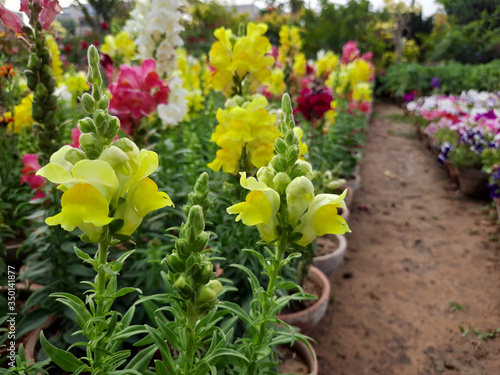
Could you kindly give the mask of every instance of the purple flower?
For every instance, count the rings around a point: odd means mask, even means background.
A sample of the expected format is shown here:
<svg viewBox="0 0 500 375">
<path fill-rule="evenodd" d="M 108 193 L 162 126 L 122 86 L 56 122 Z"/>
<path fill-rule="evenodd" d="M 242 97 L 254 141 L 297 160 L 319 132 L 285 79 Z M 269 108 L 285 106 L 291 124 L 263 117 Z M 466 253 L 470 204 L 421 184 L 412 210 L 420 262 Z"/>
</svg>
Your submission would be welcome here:
<svg viewBox="0 0 500 375">
<path fill-rule="evenodd" d="M 450 142 L 445 141 L 441 146 L 440 151 L 440 153 L 438 157 L 438 163 L 441 165 L 443 165 L 448 158 L 449 151 L 450 152 L 453 148 L 453 147 Z"/>
<path fill-rule="evenodd" d="M 479 114 L 475 116 L 474 120 L 477 122 L 481 119 L 484 118 L 484 119 L 495 120 L 497 117 L 494 112 L 495 111 L 491 110 L 483 114 Z"/>
<path fill-rule="evenodd" d="M 414 100 L 414 94 L 412 93 L 406 93 L 403 98 L 404 101 L 406 102 L 410 102 Z"/>
<path fill-rule="evenodd" d="M 488 186 L 490 189 L 490 198 L 500 198 L 500 185 L 499 187 L 500 181 L 500 170 L 497 169 L 494 173 L 490 176 Z"/>
<path fill-rule="evenodd" d="M 431 87 L 433 87 L 435 89 L 440 89 L 441 86 L 439 78 L 436 76 L 432 78 L 431 83 Z"/>
</svg>

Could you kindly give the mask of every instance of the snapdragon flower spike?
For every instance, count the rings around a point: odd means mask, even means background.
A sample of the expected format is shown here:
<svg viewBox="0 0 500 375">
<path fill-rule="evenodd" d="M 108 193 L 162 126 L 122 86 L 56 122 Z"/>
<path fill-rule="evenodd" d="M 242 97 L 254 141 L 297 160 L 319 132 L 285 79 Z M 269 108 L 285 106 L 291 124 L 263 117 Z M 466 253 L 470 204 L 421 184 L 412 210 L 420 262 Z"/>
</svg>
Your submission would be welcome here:
<svg viewBox="0 0 500 375">
<path fill-rule="evenodd" d="M 37 175 L 42 176 L 59 185 L 58 188 L 64 192 L 62 199 L 62 212 L 45 220 L 48 225 L 61 225 L 64 230 L 72 231 L 78 226 L 84 233 L 83 239 L 94 242 L 100 242 L 105 226 L 109 225 L 110 232 L 118 240 L 129 239 L 148 213 L 156 209 L 174 205 L 166 193 L 158 191 L 158 187 L 154 181 L 148 177 L 158 169 L 158 156 L 154 151 L 140 150 L 130 139 L 121 139 L 114 141 L 120 125 L 118 119 L 108 114 L 109 99 L 102 92 L 102 78 L 98 67 L 99 57 L 95 46 L 90 46 L 88 54 L 90 66 L 88 80 L 92 87 L 92 95 L 84 94 L 82 102 L 86 111 L 93 114 L 94 118 L 87 118 L 80 121 L 78 125 L 81 132 L 79 139 L 80 148 L 65 145 L 50 157 L 50 162 L 38 171 Z"/>
<path fill-rule="evenodd" d="M 257 227 L 264 241 L 271 244 L 275 243 L 285 236 L 290 241 L 301 247 L 306 247 L 318 236 L 326 234 L 343 234 L 350 231 L 346 222 L 339 214 L 339 209 L 346 209 L 344 199 L 347 191 L 340 195 L 326 194 L 314 195 L 314 188 L 311 181 L 313 174 L 311 165 L 307 162 L 299 159 L 300 150 L 298 137 L 294 131 L 295 124 L 293 118 L 293 112 L 289 95 L 285 94 L 282 101 L 283 118 L 279 128 L 284 136 L 275 141 L 275 155 L 267 167 L 261 167 L 257 173 L 257 179 L 253 177 L 247 178 L 245 173 L 241 173 L 240 185 L 251 191 L 247 196 L 245 201 L 232 206 L 227 209 L 228 214 L 238 214 L 236 221 L 241 220 L 245 225 Z"/>
<path fill-rule="evenodd" d="M 188 214 L 187 222 L 182 224 L 181 229 L 172 254 L 167 256 L 163 262 L 169 270 L 168 277 L 175 290 L 184 302 L 181 306 L 183 313 L 187 319 L 192 318 L 196 321 L 206 315 L 217 302 L 217 297 L 222 291 L 222 286 L 219 281 L 213 279 L 214 275 L 213 266 L 204 252 L 210 236 L 205 230 L 205 221 L 204 217 L 206 210 L 210 207 L 208 173 L 203 173 L 198 179 L 193 193 L 189 195 L 188 204 L 184 207 Z"/>
</svg>

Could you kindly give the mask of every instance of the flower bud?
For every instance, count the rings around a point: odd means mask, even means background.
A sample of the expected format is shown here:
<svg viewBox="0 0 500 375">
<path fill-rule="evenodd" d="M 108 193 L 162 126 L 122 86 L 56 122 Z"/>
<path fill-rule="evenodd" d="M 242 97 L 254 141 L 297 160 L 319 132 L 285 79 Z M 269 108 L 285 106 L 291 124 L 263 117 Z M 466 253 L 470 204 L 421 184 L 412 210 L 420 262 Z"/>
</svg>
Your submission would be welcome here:
<svg viewBox="0 0 500 375">
<path fill-rule="evenodd" d="M 303 176 L 307 177 L 310 181 L 311 180 L 315 177 L 314 176 L 311 164 L 305 161 L 298 159 L 292 169 L 290 175 L 290 177 L 292 180 L 298 177 Z"/>
<path fill-rule="evenodd" d="M 203 211 L 202 207 L 198 205 L 196 205 L 192 207 L 191 208 L 188 215 L 187 225 L 193 228 L 194 230 L 195 236 L 199 234 L 204 230 L 205 226 Z"/>
<path fill-rule="evenodd" d="M 301 176 L 294 179 L 288 186 L 286 190 L 287 210 L 289 223 L 293 226 L 296 225 L 299 218 L 305 211 L 314 197 L 314 187 L 311 181 L 305 177 Z"/>
<path fill-rule="evenodd" d="M 189 276 L 187 274 L 183 273 L 182 273 L 173 284 L 174 287 L 181 297 L 185 299 L 191 298 L 192 294 L 193 296 L 194 291 L 191 285 Z"/>
<path fill-rule="evenodd" d="M 178 255 L 177 253 L 173 253 L 165 258 L 165 261 L 169 270 L 169 272 L 179 273 L 180 272 L 184 272 L 185 268 L 185 265 L 183 261 Z"/>
<path fill-rule="evenodd" d="M 290 183 L 291 181 L 290 177 L 285 173 L 281 172 L 277 174 L 276 175 L 273 180 L 273 183 L 276 191 L 281 195 L 285 192 L 285 190 Z"/>
<path fill-rule="evenodd" d="M 213 276 L 213 267 L 211 263 L 206 261 L 205 261 L 201 263 L 201 265 L 200 270 L 196 273 L 194 277 L 196 281 L 202 284 L 206 284 Z"/>
<path fill-rule="evenodd" d="M 98 103 L 98 108 L 104 110 L 108 109 L 109 107 L 110 102 L 109 98 L 105 95 L 104 94 Z"/>
<path fill-rule="evenodd" d="M 86 93 L 85 93 L 81 96 L 80 100 L 83 108 L 87 113 L 92 114 L 95 112 L 95 104 L 94 100 L 90 94 Z"/>
<path fill-rule="evenodd" d="M 274 155 L 271 161 L 271 165 L 272 165 L 275 171 L 280 172 L 285 172 L 287 169 L 288 165 L 286 160 L 284 156 L 280 155 Z"/>
<path fill-rule="evenodd" d="M 206 304 L 214 300 L 217 296 L 216 292 L 211 288 L 207 286 L 203 286 L 197 289 L 195 300 L 197 305 L 201 305 Z"/>
<path fill-rule="evenodd" d="M 96 132 L 96 128 L 92 119 L 87 117 L 81 120 L 79 120 L 78 125 L 77 125 L 81 132 L 84 133 L 94 133 Z"/>
<path fill-rule="evenodd" d="M 262 167 L 258 170 L 257 175 L 257 177 L 260 182 L 264 182 L 267 186 L 273 189 L 274 189 L 274 187 L 273 180 L 275 175 L 273 171 L 270 168 L 266 167 Z"/>
<path fill-rule="evenodd" d="M 282 138 L 277 138 L 274 145 L 275 150 L 277 154 L 283 154 L 286 152 L 287 148 L 287 146 L 285 142 Z"/>
<path fill-rule="evenodd" d="M 74 148 L 72 148 L 68 150 L 65 155 L 65 160 L 69 162 L 74 165 L 79 161 L 85 159 L 85 154 L 81 150 Z"/>
<path fill-rule="evenodd" d="M 94 145 L 96 142 L 96 138 L 95 133 L 89 132 L 84 132 L 80 135 L 79 140 L 80 146 L 83 147 Z"/>
</svg>

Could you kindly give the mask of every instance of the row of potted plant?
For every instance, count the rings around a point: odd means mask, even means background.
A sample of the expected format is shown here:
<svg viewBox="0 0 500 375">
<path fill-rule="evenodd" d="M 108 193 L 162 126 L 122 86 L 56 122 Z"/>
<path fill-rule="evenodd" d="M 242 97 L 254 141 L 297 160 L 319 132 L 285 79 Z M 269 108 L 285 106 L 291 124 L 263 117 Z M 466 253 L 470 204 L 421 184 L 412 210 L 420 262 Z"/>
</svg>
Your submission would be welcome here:
<svg viewBox="0 0 500 375">
<path fill-rule="evenodd" d="M 496 92 L 489 93 L 471 90 L 458 96 L 450 96 L 436 95 L 420 98 L 407 104 L 407 110 L 417 118 L 417 133 L 437 155 L 439 163 L 443 165 L 452 177 L 459 183 L 461 191 L 466 195 L 471 197 L 482 198 L 488 197 L 497 198 L 500 192 L 498 188 L 497 171 L 500 161 L 500 95 Z"/>
</svg>

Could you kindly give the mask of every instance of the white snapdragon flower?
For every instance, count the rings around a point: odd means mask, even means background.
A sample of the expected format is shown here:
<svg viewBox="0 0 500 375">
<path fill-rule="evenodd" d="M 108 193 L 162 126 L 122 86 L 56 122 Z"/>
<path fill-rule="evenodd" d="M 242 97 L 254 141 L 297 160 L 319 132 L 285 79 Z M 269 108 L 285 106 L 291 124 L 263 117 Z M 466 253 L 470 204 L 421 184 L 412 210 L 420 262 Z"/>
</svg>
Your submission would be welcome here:
<svg viewBox="0 0 500 375">
<path fill-rule="evenodd" d="M 179 77 L 173 77 L 169 83 L 170 92 L 168 98 L 168 104 L 161 104 L 157 106 L 158 115 L 162 121 L 163 125 L 166 127 L 173 127 L 179 124 L 183 120 L 187 113 L 188 108 L 186 95 L 188 91 L 183 88 L 183 80 Z"/>
</svg>

